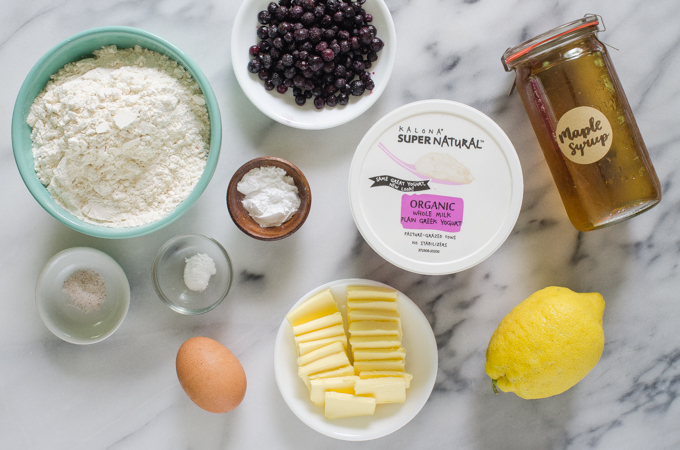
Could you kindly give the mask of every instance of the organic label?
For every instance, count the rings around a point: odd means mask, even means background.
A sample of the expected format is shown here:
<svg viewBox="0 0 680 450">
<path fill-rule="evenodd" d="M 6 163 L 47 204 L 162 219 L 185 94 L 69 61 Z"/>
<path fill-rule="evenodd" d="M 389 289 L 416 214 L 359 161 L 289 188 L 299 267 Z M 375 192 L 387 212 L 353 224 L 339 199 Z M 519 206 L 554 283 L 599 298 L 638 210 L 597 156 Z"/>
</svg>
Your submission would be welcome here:
<svg viewBox="0 0 680 450">
<path fill-rule="evenodd" d="M 556 140 L 563 154 L 571 161 L 580 164 L 590 164 L 598 161 L 606 155 L 611 146 L 613 134 L 611 126 L 605 115 L 595 108 L 583 106 L 571 109 L 560 118 L 556 128 Z"/>
<path fill-rule="evenodd" d="M 401 201 L 401 224 L 404 229 L 421 229 L 438 230 L 447 232 L 456 233 L 460 231 L 463 219 L 463 199 L 454 197 L 443 196 L 427 194 L 403 195 Z"/>
</svg>

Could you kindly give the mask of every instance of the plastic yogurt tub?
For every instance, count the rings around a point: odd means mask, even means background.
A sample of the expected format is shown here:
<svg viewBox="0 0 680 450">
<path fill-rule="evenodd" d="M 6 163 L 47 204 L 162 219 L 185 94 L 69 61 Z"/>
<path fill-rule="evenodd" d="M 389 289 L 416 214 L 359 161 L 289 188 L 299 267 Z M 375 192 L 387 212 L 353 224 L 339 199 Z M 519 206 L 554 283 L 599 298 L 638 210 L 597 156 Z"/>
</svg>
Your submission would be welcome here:
<svg viewBox="0 0 680 450">
<path fill-rule="evenodd" d="M 356 150 L 350 170 L 349 191 L 352 213 L 359 231 L 371 247 L 386 260 L 403 269 L 419 274 L 440 275 L 459 272 L 475 266 L 493 254 L 504 242 L 515 225 L 521 207 L 523 192 L 523 179 L 520 163 L 512 143 L 499 126 L 484 114 L 469 106 L 446 100 L 427 100 L 406 105 L 386 115 L 367 132 Z"/>
</svg>

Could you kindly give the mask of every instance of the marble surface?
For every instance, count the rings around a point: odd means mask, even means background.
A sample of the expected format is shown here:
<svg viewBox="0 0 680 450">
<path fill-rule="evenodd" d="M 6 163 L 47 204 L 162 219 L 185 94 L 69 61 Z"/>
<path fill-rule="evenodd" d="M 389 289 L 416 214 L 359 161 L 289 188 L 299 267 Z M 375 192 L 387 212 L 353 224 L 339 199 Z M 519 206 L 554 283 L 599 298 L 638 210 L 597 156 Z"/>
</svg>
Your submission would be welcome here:
<svg viewBox="0 0 680 450">
<path fill-rule="evenodd" d="M 300 131 L 275 123 L 250 104 L 236 82 L 230 62 L 230 32 L 240 1 L 200 0 L 143 0 L 139 1 L 33 0 L 0 3 L 0 58 L 3 68 L 0 100 L 0 184 L 2 189 L 0 232 L 0 449 L 197 449 L 320 448 L 601 449 L 680 448 L 679 220 L 680 60 L 680 4 L 675 0 L 568 1 L 387 0 L 399 37 L 396 67 L 386 92 L 366 114 L 344 126 L 324 131 Z M 142 28 L 170 40 L 189 54 L 204 70 L 220 101 L 224 134 L 221 159 L 211 183 L 196 205 L 177 222 L 151 235 L 127 240 L 103 240 L 82 235 L 58 223 L 35 202 L 23 184 L 13 161 L 9 127 L 14 100 L 26 74 L 43 53 L 60 41 L 89 27 L 121 24 Z M 496 254 L 472 269 L 450 276 L 420 276 L 400 270 L 379 257 L 361 238 L 350 214 L 346 182 L 353 152 L 364 133 L 384 114 L 409 102 L 434 97 L 467 103 L 490 116 L 505 130 L 517 149 L 525 177 L 524 204 L 514 231 Z M 319 285 L 350 276 L 386 282 L 408 294 L 426 314 L 438 339 L 439 371 L 434 392 L 420 414 L 403 429 L 376 441 L 350 443 L 329 439 L 308 428 L 292 414 L 278 393 L 272 370 L 274 338 L 285 312 L 300 296 Z M 661 205 L 626 223 L 592 233 L 578 233 L 568 221 L 518 95 L 507 96 L 513 80 L 501 67 L 500 56 L 507 47 L 589 12 L 603 15 L 608 30 L 600 38 L 618 50 L 611 53 L 665 191 Z M 494 396 L 484 368 L 486 343 L 502 317 L 523 298 L 548 284 L 602 293 L 607 303 L 604 318 L 606 344 L 601 361 L 583 381 L 563 395 L 529 402 L 510 394 Z M 34 300 L 35 281 L 43 265 L 56 252 L 74 246 L 88 246 L 105 251 L 119 262 L 129 277 L 133 297 L 127 319 L 112 337 L 93 346 L 76 346 L 57 339 L 41 322 Z M 287 240 L 267 244 L 245 236 L 232 223 L 223 200 L 231 174 L 244 162 L 260 155 L 275 155 L 295 162 L 309 178 L 314 197 L 311 214 L 303 228 Z M 185 232 L 201 232 L 220 240 L 233 258 L 236 278 L 230 295 L 220 307 L 201 317 L 180 316 L 163 305 L 152 290 L 151 271 L 153 256 L 167 239 Z M 232 413 L 216 415 L 199 410 L 184 394 L 175 376 L 174 357 L 183 340 L 202 334 L 223 342 L 241 359 L 249 379 L 244 403 Z"/>
</svg>

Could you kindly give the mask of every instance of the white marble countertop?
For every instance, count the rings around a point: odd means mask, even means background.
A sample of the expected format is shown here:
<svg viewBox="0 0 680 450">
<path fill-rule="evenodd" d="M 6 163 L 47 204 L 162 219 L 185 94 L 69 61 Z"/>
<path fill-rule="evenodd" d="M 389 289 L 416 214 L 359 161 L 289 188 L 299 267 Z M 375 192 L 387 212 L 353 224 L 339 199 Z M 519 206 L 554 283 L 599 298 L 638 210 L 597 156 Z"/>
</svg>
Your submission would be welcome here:
<svg viewBox="0 0 680 450">
<path fill-rule="evenodd" d="M 680 108 L 680 4 L 675 0 L 567 1 L 387 0 L 399 37 L 396 67 L 385 93 L 361 118 L 329 131 L 303 131 L 285 127 L 265 117 L 247 99 L 235 81 L 230 58 L 230 32 L 240 1 L 198 0 L 89 1 L 84 0 L 0 2 L 0 58 L 3 68 L 0 102 L 0 180 L 3 195 L 0 228 L 0 449 L 199 449 L 318 448 L 603 449 L 680 448 L 680 256 L 679 126 Z M 202 67 L 219 99 L 224 133 L 221 158 L 212 181 L 196 205 L 177 222 L 151 235 L 127 240 L 103 240 L 80 234 L 58 223 L 35 202 L 20 179 L 12 154 L 9 124 L 16 95 L 29 69 L 51 46 L 80 31 L 106 25 L 134 26 L 158 34 L 187 52 Z M 350 212 L 347 190 L 348 170 L 355 148 L 366 131 L 386 113 L 409 102 L 435 97 L 467 103 L 490 116 L 505 130 L 517 149 L 525 177 L 524 203 L 515 229 L 500 250 L 478 266 L 455 275 L 433 277 L 410 274 L 386 262 L 367 245 L 357 231 Z M 292 414 L 280 396 L 273 375 L 273 340 L 286 310 L 306 292 L 329 281 L 351 277 L 367 278 L 390 284 L 409 295 L 427 315 L 439 344 L 439 371 L 435 389 L 421 413 L 401 430 L 381 439 L 360 443 L 339 442 L 311 430 Z M 506 47 L 588 13 L 602 14 L 608 28 L 600 38 L 619 50 L 611 53 L 664 189 L 664 198 L 658 207 L 621 225 L 581 234 L 570 225 L 518 95 L 507 96 L 513 76 L 504 72 L 499 59 Z M 604 316 L 606 343 L 601 361 L 583 381 L 563 395 L 529 402 L 510 394 L 494 396 L 484 366 L 486 345 L 501 318 L 528 294 L 549 285 L 602 293 L 607 304 Z M 44 263 L 58 251 L 75 246 L 89 246 L 106 252 L 118 261 L 128 275 L 133 299 L 126 320 L 113 336 L 93 346 L 76 346 L 59 340 L 42 324 L 34 300 L 35 281 Z M 284 241 L 265 243 L 251 239 L 238 230 L 229 217 L 223 197 L 232 174 L 245 161 L 264 154 L 282 157 L 298 164 L 310 181 L 314 197 L 311 214 L 302 229 Z M 151 284 L 151 264 L 157 249 L 169 238 L 185 232 L 205 233 L 223 243 L 235 265 L 235 281 L 227 300 L 213 312 L 197 317 L 181 316 L 160 303 Z M 199 334 L 220 340 L 240 358 L 248 376 L 248 390 L 241 407 L 219 416 L 198 409 L 183 392 L 175 375 L 175 354 L 183 341 Z"/>
</svg>

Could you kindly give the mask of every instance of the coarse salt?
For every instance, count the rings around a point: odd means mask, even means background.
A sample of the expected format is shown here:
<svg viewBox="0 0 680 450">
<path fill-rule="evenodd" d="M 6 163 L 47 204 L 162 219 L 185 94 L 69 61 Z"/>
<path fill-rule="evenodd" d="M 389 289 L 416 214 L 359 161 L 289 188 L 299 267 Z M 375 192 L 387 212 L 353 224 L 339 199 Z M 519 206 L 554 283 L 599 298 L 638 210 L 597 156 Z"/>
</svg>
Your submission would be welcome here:
<svg viewBox="0 0 680 450">
<path fill-rule="evenodd" d="M 100 309 L 103 304 L 106 300 L 106 287 L 104 278 L 101 274 L 90 269 L 76 271 L 67 278 L 63 284 L 62 291 L 69 295 L 68 305 L 72 306 L 86 312 L 91 312 Z"/>
</svg>

